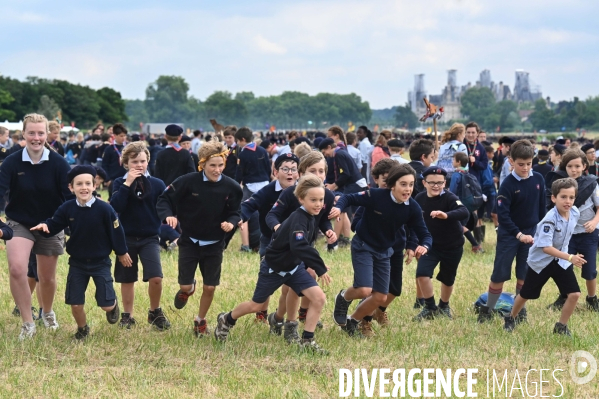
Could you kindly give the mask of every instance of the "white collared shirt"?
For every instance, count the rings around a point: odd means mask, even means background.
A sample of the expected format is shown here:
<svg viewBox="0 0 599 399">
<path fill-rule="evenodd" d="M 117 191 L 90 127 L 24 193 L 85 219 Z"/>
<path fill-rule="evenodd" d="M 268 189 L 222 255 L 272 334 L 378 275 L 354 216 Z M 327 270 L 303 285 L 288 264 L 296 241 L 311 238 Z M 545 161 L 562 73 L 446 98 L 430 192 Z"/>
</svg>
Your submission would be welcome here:
<svg viewBox="0 0 599 399">
<path fill-rule="evenodd" d="M 31 164 L 35 164 L 31 158 L 27 150 L 27 147 L 24 147 L 22 153 L 22 161 L 25 162 L 30 162 Z M 50 150 L 44 147 L 40 161 L 36 164 L 40 164 L 46 161 L 49 161 L 49 158 Z"/>
<path fill-rule="evenodd" d="M 514 177 L 519 181 L 523 180 L 525 178 L 520 177 L 515 171 L 514 169 L 511 173 L 513 177 Z M 533 176 L 533 170 L 531 169 L 527 178 Z"/>
<path fill-rule="evenodd" d="M 147 169 L 146 172 L 144 174 L 145 177 L 150 177 L 149 171 Z M 128 171 L 123 177 L 124 180 L 126 180 L 128 176 Z"/>
<path fill-rule="evenodd" d="M 87 207 L 91 208 L 92 204 L 96 201 L 96 198 L 92 196 L 92 199 L 91 199 L 87 202 L 85 204 L 81 204 L 77 198 L 76 201 L 76 202 L 79 207 Z"/>
<path fill-rule="evenodd" d="M 393 201 L 394 202 L 398 204 L 402 204 L 409 205 L 409 198 L 408 200 L 404 202 L 400 202 L 394 197 L 392 192 L 390 190 L 390 194 L 391 198 Z"/>
</svg>

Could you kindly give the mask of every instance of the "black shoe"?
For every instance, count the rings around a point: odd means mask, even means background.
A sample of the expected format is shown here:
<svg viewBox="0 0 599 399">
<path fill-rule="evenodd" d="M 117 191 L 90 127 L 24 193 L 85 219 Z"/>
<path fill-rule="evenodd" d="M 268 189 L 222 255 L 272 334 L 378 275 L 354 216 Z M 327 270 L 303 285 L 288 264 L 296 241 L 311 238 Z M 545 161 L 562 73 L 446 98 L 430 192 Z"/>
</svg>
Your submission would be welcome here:
<svg viewBox="0 0 599 399">
<path fill-rule="evenodd" d="M 282 335 L 283 327 L 284 323 L 282 319 L 282 321 L 277 321 L 275 316 L 276 312 L 272 312 L 274 313 L 269 314 L 267 318 L 270 327 L 269 330 L 271 334 L 276 335 Z"/>
<path fill-rule="evenodd" d="M 587 295 L 586 301 L 588 309 L 597 312 L 599 312 L 599 300 L 597 296 L 596 295 L 593 297 L 588 297 Z"/>
<path fill-rule="evenodd" d="M 132 316 L 131 318 L 130 313 L 121 313 L 121 319 L 119 323 L 119 327 L 129 329 L 134 326 L 136 325 L 136 321 Z"/>
<path fill-rule="evenodd" d="M 353 301 L 346 301 L 343 296 L 346 290 L 341 290 L 337 295 L 335 299 L 335 305 L 333 314 L 334 320 L 337 325 L 342 326 L 346 325 L 347 321 L 347 315 L 349 307 Z"/>
<path fill-rule="evenodd" d="M 115 304 L 114 308 L 110 311 L 106 312 L 106 316 L 107 320 L 110 324 L 116 324 L 119 320 L 119 315 L 120 311 L 119 310 L 118 301 L 115 300 Z"/>
<path fill-rule="evenodd" d="M 424 307 L 419 314 L 414 317 L 413 321 L 419 322 L 417 321 L 429 320 L 433 320 L 439 313 L 439 309 L 431 309 L 427 307 Z"/>
<path fill-rule="evenodd" d="M 20 311 L 17 305 L 16 304 L 12 312 L 12 315 L 16 317 L 20 317 L 21 315 Z"/>
<path fill-rule="evenodd" d="M 561 311 L 566 302 L 566 298 L 563 298 L 560 294 L 556 300 L 555 302 L 549 305 L 548 305 L 547 309 L 559 311 Z"/>
<path fill-rule="evenodd" d="M 362 338 L 363 336 L 360 330 L 359 323 L 360 322 L 351 318 L 347 318 L 345 326 L 340 327 L 349 335 L 349 336 L 358 338 Z"/>
<path fill-rule="evenodd" d="M 74 334 L 73 338 L 77 340 L 82 340 L 86 339 L 89 335 L 90 330 L 88 326 L 87 325 L 83 327 L 78 327 L 77 332 Z"/>
<path fill-rule="evenodd" d="M 565 335 L 569 337 L 571 337 L 571 334 L 567 326 L 558 322 L 557 322 L 554 327 L 554 328 L 553 332 L 556 334 Z"/>
<path fill-rule="evenodd" d="M 485 323 L 486 322 L 492 320 L 493 314 L 491 309 L 487 306 L 481 306 L 479 310 L 478 319 L 477 319 L 479 324 Z"/>
<path fill-rule="evenodd" d="M 485 241 L 486 231 L 486 227 L 487 226 L 484 225 L 480 226 L 480 235 L 482 240 L 479 242 L 483 243 Z"/>
<path fill-rule="evenodd" d="M 157 308 L 153 311 L 148 310 L 148 323 L 155 326 L 159 331 L 163 331 L 168 329 L 172 326 L 164 314 L 161 308 Z"/>
<path fill-rule="evenodd" d="M 300 324 L 296 321 L 288 321 L 284 323 L 283 334 L 285 340 L 290 344 L 299 342 L 301 338 L 300 337 L 298 331 L 298 324 Z"/>
<path fill-rule="evenodd" d="M 517 323 L 515 318 L 510 315 L 505 317 L 504 318 L 504 330 L 508 332 L 512 332 L 515 328 Z"/>
<path fill-rule="evenodd" d="M 413 306 L 414 309 L 419 309 L 423 307 L 425 303 L 424 298 L 416 298 L 415 302 Z"/>
<path fill-rule="evenodd" d="M 178 291 L 174 299 L 174 304 L 175 308 L 180 309 L 182 309 L 187 304 L 188 300 L 188 298 L 194 294 L 196 289 L 196 280 L 194 280 L 193 285 L 193 289 L 191 293 L 185 292 L 181 290 Z"/>
<path fill-rule="evenodd" d="M 515 318 L 517 324 L 527 322 L 527 312 L 526 307 L 523 307 L 519 313 Z"/>
<path fill-rule="evenodd" d="M 438 306 L 438 315 L 441 316 L 445 317 L 451 320 L 453 320 L 451 309 L 449 306 L 442 307 Z"/>
</svg>

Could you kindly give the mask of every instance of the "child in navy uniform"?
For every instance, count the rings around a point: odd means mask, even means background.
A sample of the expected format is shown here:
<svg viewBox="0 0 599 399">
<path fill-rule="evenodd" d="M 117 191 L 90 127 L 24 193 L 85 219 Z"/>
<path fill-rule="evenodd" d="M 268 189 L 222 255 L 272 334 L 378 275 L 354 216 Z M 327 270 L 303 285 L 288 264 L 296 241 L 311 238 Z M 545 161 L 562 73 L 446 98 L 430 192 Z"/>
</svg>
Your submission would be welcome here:
<svg viewBox="0 0 599 399">
<path fill-rule="evenodd" d="M 291 214 L 289 218 L 282 224 L 274 235 L 272 241 L 267 248 L 265 256 L 261 261 L 260 272 L 252 300 L 242 303 L 228 313 L 220 313 L 218 317 L 218 323 L 214 333 L 216 339 L 222 341 L 226 340 L 231 329 L 240 317 L 260 310 L 267 299 L 282 285 L 286 284 L 300 296 L 304 295 L 310 299 L 311 307 L 307 317 L 301 339 L 297 334 L 287 336 L 288 341 L 296 343 L 303 349 L 318 353 L 327 353 L 314 341 L 314 331 L 321 312 L 326 300 L 325 294 L 314 279 L 305 269 L 312 268 L 325 284 L 329 284 L 331 279 L 327 272 L 327 268 L 315 248 L 310 245 L 309 238 L 313 235 L 316 228 L 314 216 L 320 213 L 324 202 L 324 196 L 325 190 L 322 181 L 319 177 L 311 175 L 303 176 L 294 190 L 302 207 Z"/>
<path fill-rule="evenodd" d="M 549 156 L 549 152 L 546 150 L 538 150 L 538 163 L 533 166 L 533 171 L 538 172 L 545 178 L 549 172 L 553 171 L 554 168 L 548 162 Z"/>
<path fill-rule="evenodd" d="M 450 186 L 449 188 L 452 193 L 459 197 L 462 195 L 462 179 L 464 175 L 469 173 L 467 169 L 468 161 L 468 157 L 465 153 L 457 152 L 453 156 L 453 163 L 454 171 L 450 180 Z M 484 252 L 481 245 L 480 238 L 480 234 L 477 233 L 478 239 L 472 235 L 472 233 L 469 228 L 477 231 L 476 225 L 478 218 L 477 212 L 469 212 L 469 214 L 462 222 L 464 233 L 464 235 L 472 245 L 472 253 L 480 253 Z"/>
<path fill-rule="evenodd" d="M 423 220 L 421 208 L 414 200 L 410 201 L 415 179 L 415 171 L 408 164 L 398 164 L 391 169 L 386 180 L 387 189 L 373 189 L 355 194 L 343 195 L 331 211 L 329 217 L 337 217 L 342 209 L 351 205 L 364 207 L 364 213 L 356 227 L 356 233 L 353 238 L 351 247 L 354 276 L 353 286 L 341 291 L 335 299 L 334 320 L 351 336 L 358 333 L 359 321 L 372 313 L 386 302 L 389 288 L 390 270 L 390 258 L 393 253 L 392 246 L 398 241 L 400 234 L 399 230 L 405 225 L 412 229 L 421 244 L 414 250 L 417 258 L 427 253 L 432 244 L 432 240 Z M 349 306 L 353 300 L 366 298 L 349 318 L 347 315 Z"/>
<path fill-rule="evenodd" d="M 419 259 L 416 274 L 425 303 L 425 308 L 414 318 L 415 322 L 442 316 L 452 319 L 449 301 L 452 293 L 458 266 L 462 258 L 464 241 L 461 221 L 468 217 L 469 212 L 456 195 L 450 192 L 443 190 L 447 173 L 443 168 L 433 166 L 424 170 L 422 174 L 426 191 L 417 195 L 415 199 L 422 208 L 425 223 L 433 238 L 433 244 L 429 251 Z M 441 293 L 438 307 L 435 302 L 432 279 L 435 267 L 440 264 L 440 268 L 436 278 L 441 282 Z"/>
<path fill-rule="evenodd" d="M 116 179 L 113 184 L 113 193 L 110 203 L 118 214 L 124 229 L 130 256 L 133 262 L 132 267 L 126 267 L 116 260 L 114 274 L 116 282 L 121 284 L 121 293 L 124 312 L 121 314 L 120 327 L 131 328 L 136 322 L 133 317 L 134 295 L 134 285 L 138 278 L 138 259 L 143 267 L 143 281 L 148 283 L 148 292 L 150 303 L 148 314 L 148 322 L 161 331 L 171 327 L 160 306 L 163 276 L 160 257 L 159 233 L 161 222 L 156 210 L 156 205 L 159 197 L 166 187 L 162 181 L 149 175 L 147 169 L 150 154 L 144 142 L 138 141 L 129 144 L 123 151 L 122 162 L 128 172 L 121 178 Z"/>
<path fill-rule="evenodd" d="M 180 221 L 182 234 L 177 242 L 179 249 L 178 267 L 179 271 L 178 281 L 180 288 L 174 299 L 174 304 L 177 309 L 182 309 L 196 290 L 195 272 L 199 265 L 203 280 L 203 288 L 198 315 L 194 320 L 194 332 L 197 337 L 202 337 L 208 334 L 206 316 L 213 300 L 216 287 L 220 284 L 220 280 L 225 234 L 233 229 L 240 220 L 239 211 L 242 195 L 242 191 L 238 183 L 222 174 L 228 151 L 224 145 L 213 140 L 201 146 L 198 154 L 200 158 L 199 167 L 201 173 L 191 173 L 177 179 L 160 195 L 157 205 L 158 217 L 174 229 Z"/>
<path fill-rule="evenodd" d="M 115 212 L 109 204 L 98 200 L 93 195 L 96 169 L 90 165 L 80 166 L 73 167 L 68 174 L 69 187 L 75 195 L 77 199 L 67 201 L 61 205 L 50 219 L 31 228 L 32 231 L 41 231 L 44 236 L 53 236 L 69 226 L 71 230 L 71 236 L 66 245 L 66 251 L 70 254 L 65 299 L 66 304 L 70 305 L 78 328 L 74 338 L 79 340 L 84 339 L 89 335 L 90 330 L 87 323 L 84 307 L 86 290 L 90 278 L 93 278 L 96 289 L 96 303 L 105 311 L 108 322 L 112 324 L 118 323 L 119 309 L 111 273 L 110 253 L 114 250 L 123 266 L 131 266 L 131 259 L 128 255 L 124 231 Z"/>
<path fill-rule="evenodd" d="M 515 299 L 511 314 L 504 319 L 504 330 L 512 332 L 518 322 L 518 316 L 528 299 L 539 299 L 542 288 L 551 277 L 557 285 L 561 294 L 566 297 L 563 304 L 559 321 L 555 324 L 553 333 L 571 336 L 570 332 L 567 326 L 568 321 L 574 310 L 580 295 L 580 290 L 572 266 L 583 267 L 586 262 L 583 255 L 579 255 L 568 253 L 568 246 L 581 212 L 573 205 L 577 194 L 578 186 L 575 180 L 571 178 L 555 180 L 551 187 L 552 195 L 551 200 L 555 203 L 555 207 L 549 211 L 539 223 L 534 238 L 534 242 L 530 249 L 528 256 L 528 269 L 523 287 Z"/>
<path fill-rule="evenodd" d="M 412 196 L 413 198 L 420 192 L 424 191 L 421 174 L 423 170 L 431 165 L 434 160 L 435 151 L 433 142 L 425 139 L 419 139 L 412 142 L 409 148 L 409 155 L 411 160 L 408 164 L 416 171 L 416 180 Z"/>
<path fill-rule="evenodd" d="M 102 167 L 106 172 L 108 179 L 106 183 L 109 187 L 109 191 L 112 192 L 112 188 L 110 186 L 115 179 L 123 176 L 126 172 L 120 161 L 122 151 L 127 137 L 127 129 L 122 124 L 118 123 L 113 126 L 114 143 L 105 147 L 103 154 L 99 154 L 102 158 Z"/>
<path fill-rule="evenodd" d="M 224 141 L 229 151 L 225 165 L 225 168 L 223 172 L 224 175 L 229 177 L 234 180 L 236 176 L 237 165 L 237 161 L 238 149 L 237 145 L 235 141 L 235 134 L 237 131 L 237 127 L 233 125 L 227 126 L 223 132 Z"/>
<path fill-rule="evenodd" d="M 501 249 L 496 251 L 493 272 L 490 280 L 487 305 L 481 307 L 478 317 L 478 322 L 482 323 L 491 320 L 495 306 L 501 294 L 504 282 L 511 279 L 512 262 L 516 259 L 516 294 L 520 293 L 527 271 L 526 259 L 539 221 L 543 219 L 545 212 L 544 179 L 540 174 L 532 171 L 532 160 L 534 156 L 534 146 L 527 140 L 519 140 L 511 146 L 509 160 L 513 167 L 513 171 L 506 177 L 500 187 L 497 199 L 497 210 L 499 225 L 497 232 L 497 248 Z M 520 320 L 526 320 L 526 307 L 518 315 Z"/>
<path fill-rule="evenodd" d="M 174 180 L 188 173 L 194 172 L 197 170 L 188 151 L 183 149 L 179 144 L 183 130 L 180 126 L 172 124 L 165 127 L 165 137 L 168 143 L 165 149 L 159 152 L 156 157 L 155 169 L 154 176 L 163 181 L 166 186 L 170 185 Z"/>
</svg>

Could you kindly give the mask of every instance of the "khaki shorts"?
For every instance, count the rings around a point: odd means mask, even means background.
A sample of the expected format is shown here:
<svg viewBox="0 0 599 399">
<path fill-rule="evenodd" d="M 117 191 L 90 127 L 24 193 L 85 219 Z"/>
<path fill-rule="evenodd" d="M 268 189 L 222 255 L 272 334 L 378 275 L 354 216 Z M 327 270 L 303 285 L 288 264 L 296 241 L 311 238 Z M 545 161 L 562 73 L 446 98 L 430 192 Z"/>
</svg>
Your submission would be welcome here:
<svg viewBox="0 0 599 399">
<path fill-rule="evenodd" d="M 29 227 L 23 225 L 13 220 L 7 218 L 6 224 L 13 230 L 13 237 L 20 237 L 25 238 L 34 242 L 32 252 L 37 255 L 54 256 L 62 255 L 64 252 L 64 232 L 62 231 L 54 236 L 48 237 L 44 237 L 37 231 L 31 231 Z"/>
</svg>

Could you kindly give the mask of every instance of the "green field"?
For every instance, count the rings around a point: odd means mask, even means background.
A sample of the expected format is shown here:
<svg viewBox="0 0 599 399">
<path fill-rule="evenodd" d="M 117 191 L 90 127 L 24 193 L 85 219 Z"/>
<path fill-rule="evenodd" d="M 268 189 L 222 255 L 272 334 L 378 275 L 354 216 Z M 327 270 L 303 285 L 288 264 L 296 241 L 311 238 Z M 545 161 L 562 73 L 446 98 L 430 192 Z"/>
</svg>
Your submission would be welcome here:
<svg viewBox="0 0 599 399">
<path fill-rule="evenodd" d="M 177 289 L 177 253 L 163 253 L 164 283 L 163 307 L 173 326 L 169 332 L 155 332 L 145 321 L 148 304 L 145 284 L 137 284 L 135 316 L 140 323 L 135 329 L 127 331 L 107 323 L 103 312 L 95 306 L 93 285 L 88 289 L 86 309 L 92 334 L 85 343 L 75 343 L 70 339 L 76 328 L 69 309 L 63 302 L 67 268 L 67 256 L 60 256 L 58 272 L 58 290 L 55 310 L 61 327 L 54 333 L 39 329 L 35 339 L 21 343 L 17 339 L 21 320 L 11 315 L 13 304 L 9 289 L 6 259 L 2 257 L 0 272 L 0 397 L 30 398 L 61 397 L 117 397 L 282 398 L 322 398 L 339 396 L 339 369 L 406 368 L 478 368 L 476 391 L 479 398 L 487 395 L 486 370 L 502 372 L 507 369 L 510 389 L 517 369 L 524 389 L 526 371 L 530 369 L 551 369 L 544 375 L 544 395 L 559 395 L 562 389 L 550 376 L 554 369 L 564 369 L 555 373 L 564 390 L 562 398 L 599 398 L 599 376 L 586 385 L 574 385 L 568 372 L 571 354 L 578 349 L 599 355 L 599 314 L 592 313 L 580 302 L 570 324 L 574 339 L 552 335 L 552 328 L 559 314 L 546 309 L 546 305 L 555 299 L 557 291 L 553 282 L 549 283 L 540 300 L 529 302 L 529 322 L 510 335 L 502 331 L 502 319 L 479 327 L 471 305 L 487 287 L 494 257 L 495 235 L 490 225 L 484 254 L 474 255 L 467 249 L 458 273 L 452 304 L 455 320 L 436 320 L 418 324 L 411 320 L 416 312 L 412 307 L 415 295 L 414 278 L 415 264 L 407 265 L 404 272 L 404 294 L 389 307 L 390 328 L 377 329 L 377 337 L 360 340 L 349 338 L 332 323 L 334 295 L 353 281 L 349 249 L 341 249 L 332 254 L 322 253 L 334 282 L 325 291 L 329 300 L 323 315 L 324 329 L 317 332 L 317 342 L 332 353 L 326 357 L 300 353 L 281 338 L 269 335 L 268 326 L 255 323 L 252 315 L 240 320 L 225 344 L 210 339 L 196 339 L 192 333 L 193 318 L 200 300 L 197 292 L 183 310 L 175 310 L 172 304 Z M 238 303 L 252 297 L 259 264 L 258 254 L 238 253 L 238 236 L 225 253 L 222 278 L 209 317 L 210 328 L 214 327 L 218 312 L 230 310 Z M 531 395 L 539 381 L 539 372 L 530 372 L 528 388 Z M 514 290 L 515 280 L 506 284 L 506 289 Z M 522 391 L 514 390 L 511 397 L 522 397 Z M 435 281 L 437 299 L 440 289 Z M 495 397 L 506 397 L 504 392 Z"/>
</svg>

